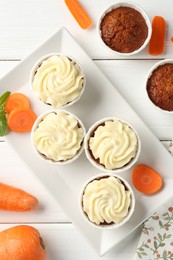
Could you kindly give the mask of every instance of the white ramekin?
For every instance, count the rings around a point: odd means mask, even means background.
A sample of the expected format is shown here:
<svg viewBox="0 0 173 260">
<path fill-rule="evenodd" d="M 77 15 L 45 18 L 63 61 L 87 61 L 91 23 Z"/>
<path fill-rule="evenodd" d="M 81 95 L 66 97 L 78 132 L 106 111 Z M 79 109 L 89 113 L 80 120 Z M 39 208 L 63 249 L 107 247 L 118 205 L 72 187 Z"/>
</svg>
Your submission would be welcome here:
<svg viewBox="0 0 173 260">
<path fill-rule="evenodd" d="M 131 217 L 134 211 L 135 207 L 135 196 L 132 188 L 128 182 L 123 178 L 117 175 L 113 174 L 110 174 L 105 173 L 101 174 L 98 174 L 92 177 L 84 183 L 80 193 L 80 199 L 79 201 L 80 211 L 85 221 L 87 221 L 90 225 L 99 229 L 116 229 L 124 225 Z M 104 225 L 103 224 L 99 225 L 98 225 L 95 223 L 90 221 L 86 213 L 84 212 L 83 207 L 83 196 L 86 186 L 90 183 L 95 180 L 98 180 L 104 178 L 109 177 L 112 176 L 120 180 L 126 188 L 130 191 L 131 195 L 131 205 L 128 214 L 120 223 L 116 223 Z"/>
<path fill-rule="evenodd" d="M 173 63 L 173 59 L 164 59 L 166 60 L 162 60 L 156 63 L 149 71 L 146 78 L 145 86 L 146 94 L 148 98 L 155 109 L 156 108 L 158 110 L 168 114 L 173 114 L 173 111 L 169 111 L 161 108 L 154 103 L 150 98 L 148 94 L 147 87 L 147 83 L 149 79 L 154 71 L 155 70 L 160 66 L 165 64 L 172 63 Z"/>
<path fill-rule="evenodd" d="M 85 137 L 84 144 L 85 153 L 87 158 L 91 163 L 93 166 L 102 171 L 110 173 L 117 173 L 125 171 L 131 168 L 137 161 L 139 157 L 141 150 L 141 142 L 137 132 L 136 131 L 127 121 L 114 117 L 107 117 L 109 118 L 104 118 L 98 121 L 90 127 Z M 89 140 L 94 130 L 100 125 L 106 122 L 107 121 L 119 121 L 128 125 L 134 132 L 137 138 L 138 145 L 136 155 L 134 158 L 132 158 L 130 162 L 126 165 L 120 168 L 112 169 L 107 169 L 102 165 L 96 162 L 92 157 L 89 151 Z"/>
<path fill-rule="evenodd" d="M 51 164 L 60 165 L 64 165 L 69 164 L 76 160 L 81 154 L 83 151 L 84 147 L 84 137 L 83 139 L 82 144 L 80 149 L 74 157 L 65 161 L 55 161 L 51 159 L 47 158 L 40 153 L 35 146 L 33 140 L 33 135 L 38 126 L 38 125 L 44 118 L 46 116 L 51 113 L 63 112 L 70 115 L 74 116 L 77 120 L 82 129 L 83 129 L 84 133 L 84 136 L 85 138 L 86 132 L 85 128 L 82 122 L 78 117 L 71 113 L 65 110 L 54 110 L 56 109 L 48 111 L 47 111 L 41 114 L 36 120 L 32 128 L 31 135 L 31 142 L 34 150 L 39 157 L 40 158 L 46 162 L 50 163 Z"/>
<path fill-rule="evenodd" d="M 129 56 L 134 55 L 140 52 L 146 47 L 150 40 L 152 32 L 152 28 L 150 20 L 147 14 L 144 10 L 143 8 L 136 4 L 131 2 L 119 2 L 115 4 L 108 7 L 101 15 L 98 21 L 97 28 L 97 30 L 99 34 L 101 40 L 106 47 L 110 50 L 116 54 L 122 55 L 125 56 Z M 116 51 L 112 49 L 107 45 L 105 43 L 102 38 L 100 27 L 102 19 L 103 19 L 106 14 L 114 9 L 118 8 L 120 7 L 129 7 L 134 9 L 140 13 L 142 15 L 146 22 L 148 29 L 148 35 L 142 46 L 138 49 L 132 52 L 128 53 L 124 53 Z"/>
<path fill-rule="evenodd" d="M 45 103 L 37 97 L 38 100 L 46 105 L 50 107 L 50 106 L 55 109 L 58 108 L 64 108 L 72 105 L 78 101 L 81 97 L 85 89 L 86 83 L 86 75 L 85 75 L 81 66 L 77 60 L 69 55 L 62 53 L 54 52 L 56 53 L 50 53 L 40 58 L 34 65 L 31 71 L 30 78 L 30 82 L 31 90 L 32 90 L 34 95 L 36 96 L 33 90 L 32 85 L 34 76 L 37 70 L 43 62 L 44 61 L 50 57 L 53 56 L 58 56 L 62 55 L 66 57 L 70 60 L 75 62 L 79 67 L 81 71 L 84 75 L 84 79 L 83 86 L 81 90 L 80 94 L 77 98 L 70 102 L 62 106 L 58 107 L 53 107 L 52 105 Z"/>
</svg>

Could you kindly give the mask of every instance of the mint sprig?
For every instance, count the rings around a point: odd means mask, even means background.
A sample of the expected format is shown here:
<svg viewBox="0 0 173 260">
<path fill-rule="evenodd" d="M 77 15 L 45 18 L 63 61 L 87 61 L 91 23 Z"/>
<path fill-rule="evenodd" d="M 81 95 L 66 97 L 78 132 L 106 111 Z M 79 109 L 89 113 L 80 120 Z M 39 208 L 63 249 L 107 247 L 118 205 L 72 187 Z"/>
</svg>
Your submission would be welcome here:
<svg viewBox="0 0 173 260">
<path fill-rule="evenodd" d="M 10 96 L 11 92 L 8 91 L 6 92 L 0 96 L 0 109 L 2 109 L 3 108 L 4 110 L 4 106 L 6 101 L 9 96 Z"/>
<path fill-rule="evenodd" d="M 6 92 L 0 96 L 0 136 L 4 136 L 7 132 L 8 127 L 7 122 L 6 113 L 5 115 L 5 110 L 4 106 L 6 101 L 9 96 L 10 96 L 11 92 L 8 91 Z"/>
</svg>

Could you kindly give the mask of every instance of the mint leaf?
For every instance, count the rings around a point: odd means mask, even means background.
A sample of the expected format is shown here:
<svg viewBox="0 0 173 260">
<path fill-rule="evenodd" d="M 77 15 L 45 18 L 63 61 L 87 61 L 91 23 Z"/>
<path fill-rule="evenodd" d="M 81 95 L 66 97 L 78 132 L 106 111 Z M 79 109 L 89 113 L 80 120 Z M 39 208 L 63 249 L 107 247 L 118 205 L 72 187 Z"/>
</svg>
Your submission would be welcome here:
<svg viewBox="0 0 173 260">
<path fill-rule="evenodd" d="M 2 108 L 4 105 L 8 97 L 9 97 L 11 93 L 12 92 L 8 91 L 6 92 L 0 96 L 0 107 Z"/>
<path fill-rule="evenodd" d="M 6 133 L 8 128 L 7 123 L 6 114 L 5 116 L 5 111 L 2 109 L 0 109 L 0 136 L 4 136 Z"/>
</svg>

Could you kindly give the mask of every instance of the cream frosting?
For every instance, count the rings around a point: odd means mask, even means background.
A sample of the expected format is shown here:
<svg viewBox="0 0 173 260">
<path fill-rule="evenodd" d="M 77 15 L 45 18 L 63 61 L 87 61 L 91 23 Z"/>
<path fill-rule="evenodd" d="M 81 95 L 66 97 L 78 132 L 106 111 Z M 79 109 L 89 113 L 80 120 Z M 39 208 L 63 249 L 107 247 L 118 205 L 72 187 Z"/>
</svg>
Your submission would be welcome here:
<svg viewBox="0 0 173 260">
<path fill-rule="evenodd" d="M 40 66 L 39 66 L 33 79 L 32 86 L 33 91 L 38 98 L 45 103 L 53 106 L 54 107 L 61 107 L 75 100 L 79 97 L 84 86 L 84 75 L 81 70 L 78 64 L 72 60 L 65 56 L 61 55 L 54 55 L 44 60 Z"/>
<path fill-rule="evenodd" d="M 125 165 L 133 158 L 135 157 L 137 150 L 138 146 L 138 142 L 137 137 L 135 133 L 131 127 L 125 123 L 118 121 L 113 121 L 105 121 L 105 125 L 101 125 L 94 131 L 94 136 L 89 138 L 89 146 L 95 159 L 99 159 L 99 163 L 105 166 L 105 168 L 111 170 L 123 167 Z"/>
<path fill-rule="evenodd" d="M 122 222 L 124 218 L 126 218 L 129 212 L 129 209 L 131 205 L 131 192 L 128 190 L 126 190 L 124 185 L 117 177 L 109 176 L 111 177 L 104 178 L 90 182 L 86 187 L 84 191 L 83 198 L 83 210 L 87 215 L 90 221 L 99 225 L 106 222 L 108 224 L 113 222 L 118 223 Z"/>
<path fill-rule="evenodd" d="M 33 142 L 35 146 L 39 153 L 50 159 L 54 161 L 65 161 L 72 158 L 76 156 L 81 147 L 84 136 L 84 130 L 79 124 L 78 120 L 72 115 L 61 111 L 53 112 L 46 115 L 43 119 L 38 125 L 38 126 L 33 134 Z"/>
</svg>

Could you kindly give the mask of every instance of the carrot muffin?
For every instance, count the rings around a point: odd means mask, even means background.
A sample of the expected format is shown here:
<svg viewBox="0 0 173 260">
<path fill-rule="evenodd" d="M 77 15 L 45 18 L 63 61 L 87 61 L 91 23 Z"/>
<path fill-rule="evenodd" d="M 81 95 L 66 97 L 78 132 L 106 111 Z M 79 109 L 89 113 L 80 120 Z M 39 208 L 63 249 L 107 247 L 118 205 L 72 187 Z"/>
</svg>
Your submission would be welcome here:
<svg viewBox="0 0 173 260">
<path fill-rule="evenodd" d="M 106 13 L 101 22 L 100 26 L 101 36 L 105 44 L 112 49 L 118 52 L 123 53 L 129 53 L 133 52 L 138 49 L 143 45 L 146 40 L 148 36 L 148 27 L 144 18 L 140 12 L 130 7 L 126 6 L 120 6 Z"/>
<path fill-rule="evenodd" d="M 140 145 L 139 139 L 134 129 L 129 125 L 125 122 L 117 119 L 106 119 L 105 121 L 98 123 L 91 127 L 90 131 L 88 132 L 86 137 L 85 148 L 86 154 L 88 158 L 94 165 L 103 170 L 108 169 L 106 170 L 114 171 L 119 169 L 123 169 L 127 166 L 132 165 L 134 159 L 136 159 L 140 149 L 139 147 Z"/>
<path fill-rule="evenodd" d="M 64 55 L 58 54 L 52 54 L 54 55 L 47 56 L 37 63 L 34 70 L 32 74 L 32 89 L 35 95 L 43 102 L 54 107 L 61 107 L 73 103 L 79 99 L 84 89 L 85 81 L 85 77 L 78 63 L 72 59 Z"/>
<path fill-rule="evenodd" d="M 83 142 L 85 134 L 85 130 L 82 122 L 77 119 L 77 117 L 72 114 L 65 111 L 52 111 L 44 114 L 39 117 L 35 123 L 32 132 L 32 140 L 34 147 L 41 157 L 48 161 L 57 162 L 62 163 L 67 162 L 74 158 L 80 153 L 83 146 Z"/>
<path fill-rule="evenodd" d="M 171 111 L 173 111 L 173 63 L 166 63 L 162 65 L 161 65 L 154 70 L 149 78 L 147 82 L 147 89 L 148 95 L 150 99 L 155 105 L 164 110 Z"/>
<path fill-rule="evenodd" d="M 130 217 L 129 214 L 131 215 L 134 208 L 134 198 L 132 190 L 125 184 L 125 180 L 123 180 L 118 177 L 112 175 L 108 176 L 104 176 L 95 178 L 86 185 L 83 191 L 81 200 L 82 206 L 82 210 L 90 222 L 95 224 L 95 225 L 103 227 L 104 226 L 115 226 L 119 225 Z"/>
</svg>

